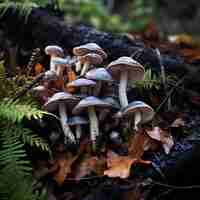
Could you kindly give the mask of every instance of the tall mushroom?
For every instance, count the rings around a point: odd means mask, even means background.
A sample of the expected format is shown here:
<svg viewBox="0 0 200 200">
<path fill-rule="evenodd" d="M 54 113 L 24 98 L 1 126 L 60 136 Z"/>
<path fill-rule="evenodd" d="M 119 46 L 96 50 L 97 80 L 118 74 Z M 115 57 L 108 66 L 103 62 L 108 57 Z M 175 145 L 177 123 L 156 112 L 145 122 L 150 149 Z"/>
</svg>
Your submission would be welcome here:
<svg viewBox="0 0 200 200">
<path fill-rule="evenodd" d="M 126 107 L 128 105 L 128 101 L 126 92 L 127 86 L 128 81 L 142 80 L 144 75 L 144 67 L 136 61 L 129 57 L 127 57 L 123 56 L 125 57 L 120 57 L 120 58 L 112 62 L 108 65 L 107 69 L 112 75 L 113 79 L 118 80 L 120 80 L 119 87 L 119 97 L 122 108 Z"/>
<path fill-rule="evenodd" d="M 105 102 L 101 100 L 96 97 L 92 96 L 89 96 L 79 102 L 75 107 L 72 112 L 77 115 L 83 113 L 86 109 L 88 112 L 88 113 L 90 124 L 90 135 L 93 147 L 94 152 L 96 148 L 96 139 L 99 135 L 99 130 L 98 119 L 96 113 L 96 108 L 103 108 L 112 106 L 110 104 Z"/>
<path fill-rule="evenodd" d="M 79 72 L 81 69 L 81 57 L 89 53 L 94 53 L 99 55 L 104 59 L 108 58 L 107 57 L 107 55 L 100 46 L 95 43 L 89 43 L 76 47 L 74 47 L 73 50 L 74 55 L 76 55 L 78 60 L 78 62 L 76 64 L 76 72 Z"/>
<path fill-rule="evenodd" d="M 49 98 L 48 102 L 46 102 L 44 106 L 49 112 L 53 112 L 57 110 L 59 111 L 59 114 L 62 128 L 65 136 L 65 141 L 68 137 L 70 141 L 70 142 L 75 143 L 75 138 L 70 128 L 66 122 L 67 118 L 68 120 L 67 112 L 66 108 L 68 107 L 72 108 L 77 102 L 78 104 L 78 99 L 76 98 L 72 95 L 68 93 L 64 92 L 57 92 L 59 93 L 55 93 L 51 98 Z"/>
<path fill-rule="evenodd" d="M 129 116 L 135 115 L 134 116 L 134 129 L 137 130 L 138 130 L 138 125 L 141 124 L 145 123 L 152 120 L 153 116 L 154 116 L 154 112 L 153 108 L 148 105 L 145 103 L 141 101 L 134 101 L 131 103 L 126 107 L 121 109 L 122 110 L 118 112 L 120 112 L 122 117 Z"/>
<path fill-rule="evenodd" d="M 50 70 L 55 72 L 56 71 L 55 66 L 56 65 L 52 63 L 52 58 L 57 57 L 62 57 L 64 56 L 64 52 L 62 48 L 56 45 L 50 45 L 46 47 L 45 50 L 46 55 L 49 55 L 50 57 Z"/>
<path fill-rule="evenodd" d="M 70 126 L 75 126 L 76 134 L 76 138 L 79 142 L 82 135 L 82 130 L 81 125 L 84 125 L 89 123 L 88 120 L 87 120 L 84 118 L 80 116 L 75 116 L 68 118 L 68 121 L 66 123 Z"/>
<path fill-rule="evenodd" d="M 109 82 L 113 81 L 112 77 L 108 71 L 104 68 L 96 68 L 98 69 L 93 69 L 88 71 L 85 76 L 88 79 L 95 80 L 97 82 L 97 86 L 95 88 L 95 93 L 92 95 L 96 96 L 99 95 L 101 90 L 102 84 L 102 82 Z"/>
</svg>

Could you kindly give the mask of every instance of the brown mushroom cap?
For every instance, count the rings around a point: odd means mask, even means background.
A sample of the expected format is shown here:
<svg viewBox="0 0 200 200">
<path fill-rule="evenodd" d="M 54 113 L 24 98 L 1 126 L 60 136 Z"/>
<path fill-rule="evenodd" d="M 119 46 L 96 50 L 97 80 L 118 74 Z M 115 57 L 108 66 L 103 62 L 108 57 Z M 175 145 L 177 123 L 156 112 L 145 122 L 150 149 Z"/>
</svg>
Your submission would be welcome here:
<svg viewBox="0 0 200 200">
<path fill-rule="evenodd" d="M 78 103 L 79 100 L 69 93 L 65 92 L 59 92 L 57 93 L 56 93 L 50 98 L 49 99 L 45 104 L 44 106 L 46 110 L 48 110 L 50 112 L 56 111 L 58 108 L 59 103 L 64 102 L 69 107 L 73 107 L 74 105 L 74 104 Z"/>
<path fill-rule="evenodd" d="M 128 79 L 129 81 L 138 80 L 142 80 L 144 75 L 144 68 L 141 64 L 134 60 L 130 57 L 127 57 L 123 56 L 125 57 L 120 57 L 120 58 L 112 62 L 108 65 L 107 69 L 112 75 L 112 76 L 114 79 L 119 81 L 120 79 L 120 75 L 122 71 L 127 70 L 128 72 Z"/>
<path fill-rule="evenodd" d="M 88 96 L 90 97 L 87 97 L 80 101 L 75 107 L 72 112 L 74 114 L 78 114 L 82 113 L 86 109 L 90 107 L 94 107 L 103 108 L 111 107 L 111 104 L 108 103 L 103 101 L 98 98 L 93 96 Z"/>
<path fill-rule="evenodd" d="M 145 103 L 141 101 L 135 101 L 131 103 L 126 107 L 121 110 L 122 116 L 129 116 L 135 113 L 136 112 L 140 112 L 141 114 L 141 122 L 139 123 L 144 123 L 149 121 L 152 120 L 153 116 L 154 116 L 154 112 L 153 108 L 148 105 Z"/>
<path fill-rule="evenodd" d="M 89 53 L 95 53 L 101 55 L 103 59 L 107 58 L 107 55 L 100 46 L 95 43 L 89 43 L 82 45 L 78 47 L 74 47 L 73 49 L 73 53 L 77 56 L 82 56 Z"/>
<path fill-rule="evenodd" d="M 50 45 L 45 48 L 45 53 L 48 55 L 56 57 L 58 56 L 59 57 L 63 57 L 64 55 L 63 49 L 61 47 L 54 45 Z"/>
<path fill-rule="evenodd" d="M 87 62 L 91 64 L 97 65 L 102 63 L 103 61 L 103 59 L 101 55 L 94 53 L 89 53 L 85 55 L 80 57 L 80 62 L 83 63 Z"/>
</svg>

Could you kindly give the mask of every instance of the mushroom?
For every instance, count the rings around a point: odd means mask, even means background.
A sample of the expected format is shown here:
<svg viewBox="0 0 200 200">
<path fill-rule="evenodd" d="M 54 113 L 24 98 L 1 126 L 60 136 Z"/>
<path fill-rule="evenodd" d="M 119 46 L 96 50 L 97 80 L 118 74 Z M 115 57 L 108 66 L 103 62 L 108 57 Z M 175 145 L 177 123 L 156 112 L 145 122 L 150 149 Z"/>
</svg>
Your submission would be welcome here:
<svg viewBox="0 0 200 200">
<path fill-rule="evenodd" d="M 84 118 L 79 116 L 76 116 L 68 118 L 68 121 L 66 123 L 70 126 L 75 126 L 76 132 L 76 139 L 79 141 L 82 135 L 82 130 L 81 125 L 83 125 L 88 124 L 88 120 L 87 120 Z"/>
<path fill-rule="evenodd" d="M 89 88 L 93 87 L 97 84 L 95 83 L 97 82 L 83 78 L 79 78 L 79 79 L 73 81 L 67 84 L 67 87 L 70 87 L 68 88 L 73 87 L 80 88 L 81 95 L 82 94 L 87 96 Z"/>
<path fill-rule="evenodd" d="M 103 108 L 112 106 L 110 104 L 103 101 L 98 98 L 93 96 L 89 96 L 80 101 L 75 107 L 72 112 L 72 113 L 77 115 L 84 112 L 86 109 L 88 112 L 90 124 L 90 135 L 93 147 L 94 152 L 96 148 L 96 139 L 99 135 L 99 131 L 98 120 L 96 113 L 96 108 Z"/>
<path fill-rule="evenodd" d="M 55 67 L 56 75 L 60 78 L 58 79 L 63 80 L 63 72 L 65 68 L 66 68 L 68 64 L 68 60 L 63 58 L 57 57 L 53 57 L 51 61 L 52 63 Z"/>
<path fill-rule="evenodd" d="M 73 54 L 77 56 L 78 62 L 76 64 L 76 72 L 79 72 L 81 69 L 81 63 L 80 59 L 82 55 L 83 56 L 89 53 L 95 53 L 99 55 L 101 55 L 102 58 L 105 59 L 107 58 L 107 55 L 100 46 L 95 43 L 89 43 L 73 48 Z"/>
<path fill-rule="evenodd" d="M 88 71 L 85 76 L 87 79 L 91 79 L 97 81 L 97 87 L 95 87 L 95 93 L 93 95 L 95 96 L 99 95 L 101 90 L 102 84 L 102 82 L 108 82 L 113 81 L 113 80 L 109 72 L 104 68 L 96 68 L 98 69 L 93 69 Z"/>
<path fill-rule="evenodd" d="M 131 103 L 126 107 L 121 109 L 122 110 L 118 112 L 118 116 L 122 115 L 120 116 L 124 117 L 125 116 L 129 116 L 133 114 L 134 114 L 134 129 L 137 130 L 138 130 L 138 125 L 141 124 L 145 123 L 152 120 L 153 116 L 154 116 L 154 112 L 153 108 L 148 105 L 145 103 L 141 101 L 134 101 Z"/>
<path fill-rule="evenodd" d="M 133 80 L 131 81 L 139 80 L 143 79 L 144 73 L 144 67 L 136 61 L 129 57 L 120 57 L 120 58 L 112 62 L 108 65 L 107 70 L 111 73 L 113 78 L 116 80 L 120 80 L 119 89 L 119 97 L 122 108 L 126 107 L 128 105 L 128 101 L 126 92 L 127 86 L 127 82 Z"/>
<path fill-rule="evenodd" d="M 78 99 L 76 98 L 72 95 L 68 93 L 64 92 L 57 92 L 59 93 L 55 93 L 51 98 L 49 98 L 48 102 L 46 102 L 44 106 L 49 112 L 53 112 L 57 110 L 58 108 L 61 124 L 65 137 L 65 139 L 68 138 L 70 139 L 70 142 L 75 143 L 75 138 L 70 128 L 66 122 L 67 118 L 68 118 L 66 108 L 67 106 L 71 108 L 72 107 L 78 102 Z"/>
<path fill-rule="evenodd" d="M 52 95 L 52 91 L 48 88 L 43 85 L 41 85 L 34 87 L 32 90 L 34 95 L 43 103 L 47 102 L 49 97 Z"/>
<path fill-rule="evenodd" d="M 62 57 L 64 56 L 64 52 L 62 48 L 58 46 L 54 45 L 50 45 L 46 47 L 45 50 L 46 55 L 49 55 L 50 57 L 50 70 L 52 71 L 56 71 L 55 68 L 55 64 L 52 63 L 52 58 L 57 57 Z"/>
<path fill-rule="evenodd" d="M 80 60 L 82 64 L 83 62 L 83 67 L 81 71 L 81 75 L 80 73 L 81 76 L 85 75 L 85 74 L 88 70 L 90 67 L 90 65 L 94 65 L 101 64 L 103 61 L 103 59 L 101 55 L 94 53 L 89 53 L 85 55 L 80 57 Z"/>
</svg>

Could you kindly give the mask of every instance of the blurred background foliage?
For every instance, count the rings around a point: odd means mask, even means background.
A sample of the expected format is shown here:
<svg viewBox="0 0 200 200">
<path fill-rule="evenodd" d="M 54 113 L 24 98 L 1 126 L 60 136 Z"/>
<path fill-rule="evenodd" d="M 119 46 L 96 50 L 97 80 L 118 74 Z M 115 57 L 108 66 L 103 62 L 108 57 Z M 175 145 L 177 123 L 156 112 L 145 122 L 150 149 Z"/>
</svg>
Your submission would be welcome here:
<svg viewBox="0 0 200 200">
<path fill-rule="evenodd" d="M 18 6 L 22 4 L 25 11 L 29 14 L 30 12 L 30 7 L 44 7 L 56 12 L 64 18 L 68 23 L 85 24 L 92 26 L 100 30 L 114 32 L 140 31 L 148 25 L 151 20 L 156 8 L 156 0 L 126 0 L 122 1 L 118 0 L 0 0 L 0 3 L 6 5 L 15 4 Z"/>
</svg>

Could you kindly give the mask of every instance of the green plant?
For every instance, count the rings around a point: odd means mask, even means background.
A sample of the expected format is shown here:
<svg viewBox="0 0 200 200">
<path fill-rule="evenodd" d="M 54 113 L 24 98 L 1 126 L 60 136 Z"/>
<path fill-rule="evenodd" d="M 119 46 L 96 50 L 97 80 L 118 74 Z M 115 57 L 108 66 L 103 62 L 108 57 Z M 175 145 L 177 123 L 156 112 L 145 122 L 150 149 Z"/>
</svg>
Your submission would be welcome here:
<svg viewBox="0 0 200 200">
<path fill-rule="evenodd" d="M 140 81 L 137 81 L 133 84 L 140 89 L 148 89 L 146 90 L 154 88 L 159 89 L 161 85 L 161 80 L 156 74 L 152 73 L 152 70 L 151 69 L 147 69 L 145 72 L 144 77 L 144 79 Z"/>
<path fill-rule="evenodd" d="M 33 182 L 32 171 L 31 164 L 29 160 L 25 149 L 25 145 L 29 145 L 33 148 L 39 148 L 50 153 L 50 149 L 46 141 L 40 137 L 29 129 L 23 126 L 24 119 L 28 120 L 41 118 L 43 115 L 47 113 L 39 109 L 37 105 L 29 99 L 29 102 L 17 101 L 13 102 L 9 97 L 5 97 L 5 93 L 4 95 L 0 97 L 0 181 L 0 199 L 5 200 L 35 200 L 42 199 L 39 194 L 34 191 Z M 8 81 L 5 76 L 4 72 L 3 63 L 0 68 L 0 78 L 1 86 L 0 90 L 6 88 L 5 84 L 10 83 L 10 86 L 13 80 Z"/>
</svg>

